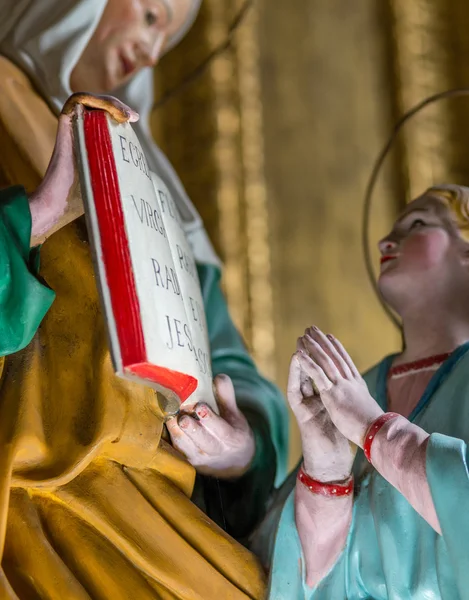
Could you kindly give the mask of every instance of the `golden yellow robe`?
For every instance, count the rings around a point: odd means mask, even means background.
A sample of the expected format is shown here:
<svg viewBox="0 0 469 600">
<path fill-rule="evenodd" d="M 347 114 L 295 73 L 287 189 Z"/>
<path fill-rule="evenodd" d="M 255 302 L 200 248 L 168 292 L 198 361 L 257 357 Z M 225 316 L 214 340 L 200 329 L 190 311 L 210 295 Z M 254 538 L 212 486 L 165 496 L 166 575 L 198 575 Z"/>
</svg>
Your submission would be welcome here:
<svg viewBox="0 0 469 600">
<path fill-rule="evenodd" d="M 259 599 L 264 597 L 264 573 L 253 555 L 223 532 L 190 501 L 195 475 L 193 467 L 162 438 L 163 416 L 152 391 L 117 378 L 113 373 L 88 244 L 80 221 L 72 222 L 50 237 L 41 249 L 41 274 L 57 296 L 31 343 L 22 351 L 5 358 L 0 383 L 0 550 L 2 557 L 0 576 L 0 598 L 71 600 L 86 599 L 118 600 L 175 599 L 199 600 Z M 35 188 L 45 172 L 55 139 L 57 120 L 23 73 L 5 58 L 0 57 L 0 170 L 5 184 L 22 183 L 28 191 Z"/>
</svg>

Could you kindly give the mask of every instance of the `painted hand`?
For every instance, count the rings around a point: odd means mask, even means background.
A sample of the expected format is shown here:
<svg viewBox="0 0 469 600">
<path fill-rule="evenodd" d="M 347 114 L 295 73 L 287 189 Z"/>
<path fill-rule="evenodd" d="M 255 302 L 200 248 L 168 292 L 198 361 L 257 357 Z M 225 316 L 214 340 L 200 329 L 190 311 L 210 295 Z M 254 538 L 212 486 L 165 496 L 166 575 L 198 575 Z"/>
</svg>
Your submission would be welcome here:
<svg viewBox="0 0 469 600">
<path fill-rule="evenodd" d="M 62 108 L 61 115 L 72 116 L 76 113 L 80 106 L 96 109 L 104 110 L 109 113 L 112 118 L 120 124 L 127 121 L 132 122 L 138 121 L 139 117 L 138 113 L 133 110 L 115 97 L 108 95 L 98 95 L 80 92 L 72 94 L 67 100 Z"/>
<path fill-rule="evenodd" d="M 299 355 L 299 361 L 303 370 L 313 382 L 322 402 L 335 426 L 351 442 L 362 447 L 366 432 L 371 423 L 381 415 L 383 411 L 370 394 L 366 384 L 350 357 L 338 340 L 332 336 L 323 334 L 319 329 L 313 327 L 308 329 L 302 340 L 306 351 Z"/>
<path fill-rule="evenodd" d="M 245 417 L 237 407 L 233 385 L 229 377 L 225 375 L 219 375 L 215 380 L 217 403 L 220 411 L 220 415 L 215 414 L 208 405 L 201 403 L 197 404 L 192 415 L 184 413 L 167 421 L 167 426 L 174 447 L 183 453 L 199 473 L 227 479 L 242 476 L 248 469 L 255 454 L 255 443 L 253 433 Z"/>
<path fill-rule="evenodd" d="M 293 355 L 290 366 L 287 394 L 288 401 L 297 420 L 302 441 L 304 468 L 308 475 L 317 480 L 323 482 L 341 481 L 349 477 L 356 452 L 356 446 L 350 443 L 335 426 L 322 402 L 320 397 L 313 388 L 312 382 L 301 366 L 301 355 L 306 352 L 302 337 L 298 339 L 297 352 Z"/>
<path fill-rule="evenodd" d="M 98 108 L 106 111 L 117 121 L 121 123 L 127 121 L 134 122 L 138 120 L 138 114 L 117 99 L 110 96 L 98 96 L 90 94 L 81 93 L 70 96 L 63 108 L 59 119 L 55 147 L 43 181 L 29 199 L 32 221 L 32 245 L 43 242 L 47 236 L 84 213 L 78 182 L 73 145 L 73 120 L 83 107 Z"/>
</svg>

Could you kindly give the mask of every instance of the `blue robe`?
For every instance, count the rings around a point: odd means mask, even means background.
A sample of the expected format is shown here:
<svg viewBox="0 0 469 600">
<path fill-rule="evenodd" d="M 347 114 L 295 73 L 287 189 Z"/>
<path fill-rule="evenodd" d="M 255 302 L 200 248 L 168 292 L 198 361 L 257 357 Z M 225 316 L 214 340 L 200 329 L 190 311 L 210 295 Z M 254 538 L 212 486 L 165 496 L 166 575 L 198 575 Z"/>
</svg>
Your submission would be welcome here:
<svg viewBox="0 0 469 600">
<path fill-rule="evenodd" d="M 288 479 L 270 519 L 270 526 L 278 524 L 272 560 L 269 594 L 270 600 L 366 600 L 427 600 L 432 599 L 455 600 L 469 598 L 469 475 L 467 466 L 469 434 L 469 344 L 464 344 L 452 354 L 434 375 L 409 419 L 430 434 L 426 458 L 426 470 L 433 501 L 442 531 L 441 536 L 416 512 L 406 499 L 369 464 L 360 449 L 354 465 L 355 480 L 358 487 L 354 499 L 352 522 L 344 549 L 329 572 L 314 589 L 307 586 L 304 579 L 304 560 L 294 517 L 294 497 L 295 473 Z M 394 356 L 389 356 L 364 376 L 370 391 L 382 408 L 386 411 L 386 377 Z M 261 540 L 268 551 L 268 541 L 265 533 Z"/>
</svg>

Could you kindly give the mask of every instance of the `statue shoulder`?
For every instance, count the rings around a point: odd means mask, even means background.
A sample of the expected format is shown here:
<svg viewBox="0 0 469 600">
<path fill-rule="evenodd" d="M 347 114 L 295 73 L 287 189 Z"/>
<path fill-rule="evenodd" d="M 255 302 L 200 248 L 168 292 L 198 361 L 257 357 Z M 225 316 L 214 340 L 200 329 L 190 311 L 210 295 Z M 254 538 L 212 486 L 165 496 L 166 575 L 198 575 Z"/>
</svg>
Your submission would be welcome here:
<svg viewBox="0 0 469 600">
<path fill-rule="evenodd" d="M 42 178 L 50 160 L 54 146 L 57 124 L 57 119 L 47 104 L 35 89 L 27 75 L 7 58 L 0 56 L 0 138 L 3 142 L 0 146 L 0 183 L 4 185 L 21 184 L 29 191 L 35 189 Z"/>
</svg>

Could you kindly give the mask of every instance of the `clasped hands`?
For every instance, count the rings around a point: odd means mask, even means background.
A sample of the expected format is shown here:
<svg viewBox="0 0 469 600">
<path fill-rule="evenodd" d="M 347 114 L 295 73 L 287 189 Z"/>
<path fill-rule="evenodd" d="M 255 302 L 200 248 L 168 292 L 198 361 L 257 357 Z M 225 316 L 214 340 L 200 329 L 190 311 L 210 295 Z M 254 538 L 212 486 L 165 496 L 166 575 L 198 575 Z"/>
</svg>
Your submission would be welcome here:
<svg viewBox="0 0 469 600">
<path fill-rule="evenodd" d="M 303 449 L 304 468 L 310 477 L 323 482 L 336 482 L 346 480 L 350 475 L 357 447 L 362 447 L 367 429 L 383 412 L 369 392 L 366 384 L 352 360 L 340 342 L 331 335 L 326 335 L 315 327 L 309 327 L 297 343 L 297 350 L 291 359 L 287 394 L 288 400 L 299 426 Z"/>
</svg>

